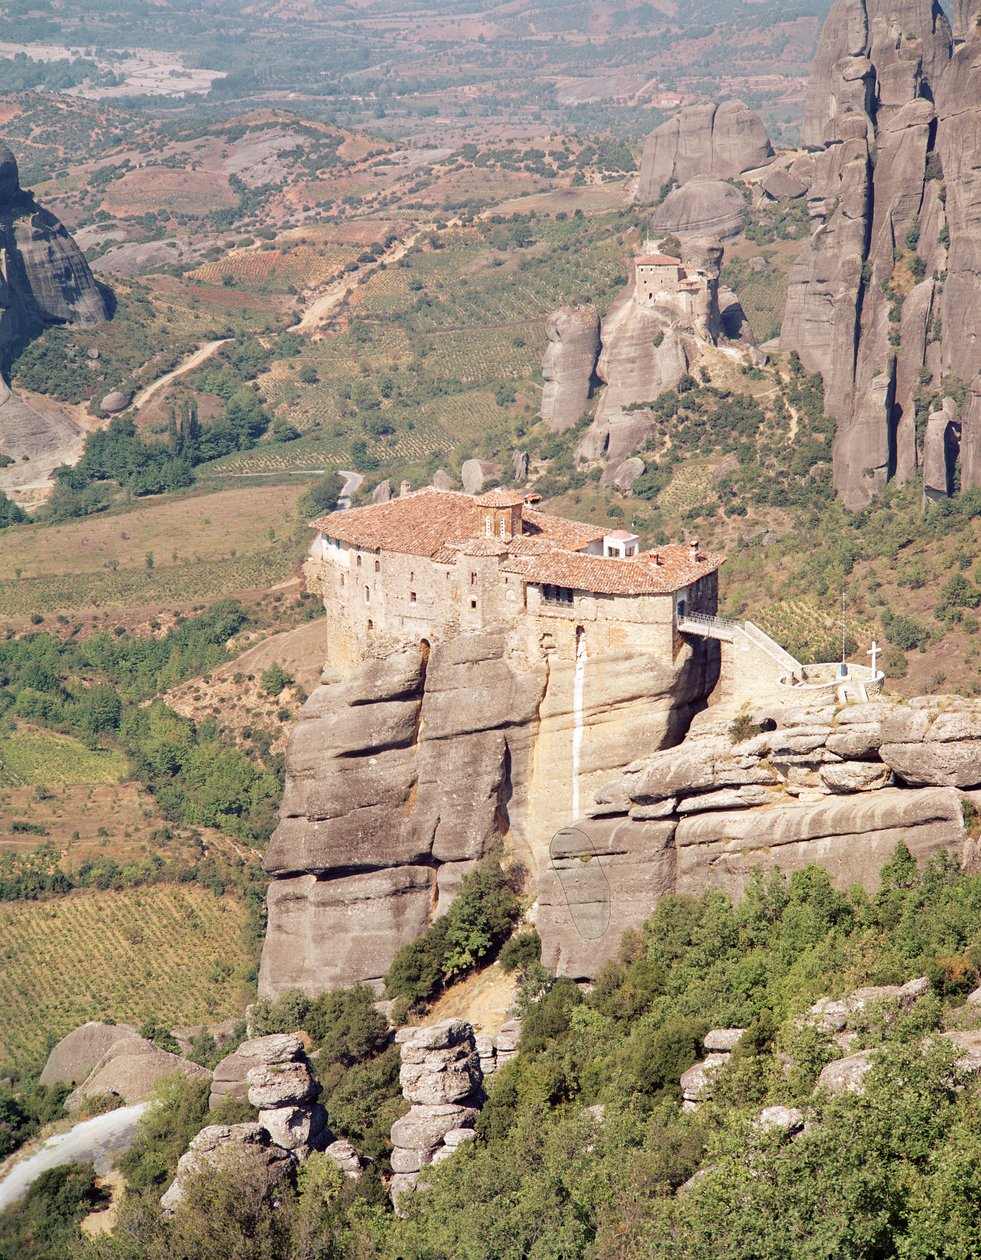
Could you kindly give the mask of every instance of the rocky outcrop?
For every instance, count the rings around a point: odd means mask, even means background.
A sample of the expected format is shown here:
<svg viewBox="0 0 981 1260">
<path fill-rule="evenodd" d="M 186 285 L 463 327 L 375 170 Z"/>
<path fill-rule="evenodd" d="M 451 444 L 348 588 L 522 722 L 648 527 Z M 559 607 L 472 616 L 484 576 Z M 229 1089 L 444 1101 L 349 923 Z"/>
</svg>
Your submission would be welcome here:
<svg viewBox="0 0 981 1260">
<path fill-rule="evenodd" d="M 408 1113 L 395 1122 L 391 1130 L 393 1179 L 390 1187 L 393 1201 L 417 1186 L 421 1170 L 449 1158 L 458 1147 L 475 1136 L 472 1127 L 483 1101 L 481 1066 L 472 1026 L 462 1019 L 450 1019 L 424 1028 L 407 1028 L 397 1035 L 402 1042 L 400 1080 L 404 1097 L 413 1104 Z"/>
<path fill-rule="evenodd" d="M 960 457 L 962 486 L 981 485 L 981 317 L 975 295 L 981 255 L 981 32 L 963 9 L 956 17 L 963 41 L 954 55 L 949 22 L 935 0 L 909 0 L 897 8 L 880 0 L 836 0 L 822 35 L 814 65 L 804 125 L 804 141 L 816 152 L 793 168 L 808 184 L 813 234 L 791 273 L 781 344 L 798 351 L 807 369 L 823 375 L 827 410 L 839 422 L 834 451 L 834 485 L 848 507 L 861 508 L 891 479 L 908 480 L 923 466 L 925 501 L 947 495 L 954 484 L 954 463 Z M 940 392 L 951 377 L 965 386 L 962 414 Z"/>
<path fill-rule="evenodd" d="M 499 465 L 476 458 L 467 459 L 462 465 L 460 473 L 461 481 L 464 491 L 469 494 L 477 494 L 484 488 L 488 481 L 496 481 L 500 476 L 501 470 Z"/>
<path fill-rule="evenodd" d="M 209 1170 L 241 1172 L 251 1186 L 258 1187 L 264 1196 L 273 1200 L 291 1181 L 295 1173 L 297 1160 L 293 1154 L 275 1144 L 263 1126 L 255 1122 L 232 1125 L 214 1125 L 204 1128 L 192 1139 L 188 1149 L 178 1162 L 176 1178 L 160 1200 L 166 1214 L 173 1214 L 185 1197 L 188 1179 Z"/>
<path fill-rule="evenodd" d="M 746 203 L 741 192 L 733 184 L 707 178 L 693 178 L 670 192 L 654 213 L 651 225 L 654 234 L 670 234 L 680 237 L 697 237 L 725 241 L 739 234 L 745 222 Z"/>
<path fill-rule="evenodd" d="M 136 1035 L 131 1035 L 112 1042 L 82 1082 L 66 1099 L 65 1108 L 69 1111 L 77 1110 L 83 1103 L 85 1098 L 109 1093 L 120 1097 L 127 1103 L 142 1101 L 150 1097 L 159 1081 L 164 1077 L 178 1072 L 194 1080 L 211 1080 L 211 1072 L 197 1064 L 159 1048 L 151 1041 Z"/>
<path fill-rule="evenodd" d="M 711 709 L 696 717 L 683 743 L 631 764 L 621 776 L 598 791 L 586 817 L 572 828 L 583 840 L 553 854 L 551 865 L 540 877 L 537 919 L 545 966 L 561 974 L 588 979 L 614 951 L 621 931 L 641 924 L 664 893 L 697 894 L 714 888 L 739 897 L 754 870 L 776 868 L 789 873 L 813 862 L 825 866 L 838 888 L 858 883 L 874 890 L 880 869 L 902 841 L 920 862 L 942 849 L 957 855 L 969 868 L 977 862 L 976 845 L 964 827 L 965 790 L 981 787 L 981 703 L 950 697 L 921 697 L 903 704 L 884 702 L 820 708 L 762 707 L 753 717 L 769 728 L 735 743 L 730 718 L 717 718 Z"/>
<path fill-rule="evenodd" d="M 673 183 L 683 183 L 694 177 L 725 179 L 737 177 L 744 172 L 764 165 L 773 157 L 773 151 L 763 123 L 742 101 L 731 99 L 720 104 L 705 102 L 687 107 L 654 131 L 645 144 L 638 183 L 637 199 L 642 203 L 653 204 L 658 200 L 663 189 Z"/>
<path fill-rule="evenodd" d="M 574 647 L 545 634 L 530 644 L 525 631 L 460 633 L 429 649 L 427 644 L 365 661 L 346 679 L 333 677 L 312 693 L 291 735 L 280 824 L 267 850 L 265 866 L 273 878 L 268 895 L 269 916 L 259 987 L 269 997 L 295 986 L 312 993 L 361 981 L 380 982 L 399 947 L 415 938 L 450 901 L 462 875 L 489 850 L 503 845 L 533 876 L 548 862 L 547 841 L 569 818 L 575 789 L 572 770 Z M 583 735 L 578 783 L 587 794 L 620 765 L 624 741 L 657 749 L 677 740 L 714 681 L 711 653 L 682 648 L 674 661 L 613 651 L 587 664 L 583 696 Z"/>
<path fill-rule="evenodd" d="M 96 1021 L 90 1021 L 73 1030 L 52 1049 L 39 1078 L 41 1084 L 49 1086 L 65 1083 L 76 1085 L 82 1083 L 118 1042 L 138 1036 L 136 1027 L 126 1024 L 108 1024 Z M 0 160 L 0 184 L 3 178 L 3 164 Z"/>
<path fill-rule="evenodd" d="M 558 308 L 546 321 L 547 344 L 542 364 L 543 388 L 541 415 L 553 432 L 562 432 L 574 426 L 586 412 L 589 399 L 596 381 L 595 370 L 600 347 L 600 324 L 598 312 L 590 306 Z"/>
<path fill-rule="evenodd" d="M 681 1075 L 680 1082 L 683 1097 L 682 1110 L 688 1112 L 697 1111 L 700 1104 L 712 1098 L 716 1080 L 728 1063 L 732 1053 L 744 1034 L 745 1029 L 716 1029 L 707 1033 L 703 1039 L 703 1046 L 707 1053 L 705 1058 L 691 1067 Z"/>
<path fill-rule="evenodd" d="M 251 1063 L 245 1075 L 248 1100 L 258 1111 L 258 1122 L 278 1146 L 293 1153 L 298 1160 L 306 1159 L 312 1151 L 327 1149 L 335 1140 L 327 1125 L 327 1116 L 322 1104 L 316 1101 L 322 1090 L 313 1074 L 300 1037 L 295 1035 L 271 1035 L 247 1041 L 239 1050 L 241 1058 Z"/>
</svg>

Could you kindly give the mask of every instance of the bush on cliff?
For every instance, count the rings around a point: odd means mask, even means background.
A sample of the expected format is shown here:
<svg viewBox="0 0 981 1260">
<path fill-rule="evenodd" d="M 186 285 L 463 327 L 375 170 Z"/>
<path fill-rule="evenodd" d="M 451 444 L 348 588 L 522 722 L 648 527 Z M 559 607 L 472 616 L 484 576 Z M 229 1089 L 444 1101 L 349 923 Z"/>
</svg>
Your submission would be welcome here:
<svg viewBox="0 0 981 1260">
<path fill-rule="evenodd" d="M 400 998 L 412 1004 L 428 1001 L 449 981 L 462 977 L 488 958 L 510 935 L 521 909 L 520 901 L 496 858 L 490 856 L 464 878 L 450 908 L 421 937 L 398 950 L 386 978 L 386 992 L 389 998 Z"/>
</svg>

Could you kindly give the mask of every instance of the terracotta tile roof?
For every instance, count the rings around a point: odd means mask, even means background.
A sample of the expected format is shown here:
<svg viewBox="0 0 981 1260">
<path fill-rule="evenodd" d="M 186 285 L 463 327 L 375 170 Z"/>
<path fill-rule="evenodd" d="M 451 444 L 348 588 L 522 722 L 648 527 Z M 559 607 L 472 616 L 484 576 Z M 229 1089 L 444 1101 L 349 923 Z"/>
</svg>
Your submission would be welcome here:
<svg viewBox="0 0 981 1260">
<path fill-rule="evenodd" d="M 325 536 L 368 550 L 382 550 L 427 557 L 444 564 L 457 564 L 460 555 L 503 557 L 501 570 L 524 576 L 528 581 L 605 594 L 641 595 L 671 593 L 718 569 L 724 558 L 700 553 L 693 560 L 690 546 L 673 545 L 626 560 L 579 554 L 583 548 L 604 538 L 606 530 L 524 507 L 524 533 L 507 541 L 480 535 L 475 499 L 463 493 L 428 488 L 387 502 L 332 513 L 311 523 Z"/>
<path fill-rule="evenodd" d="M 605 535 L 605 537 L 620 541 L 627 541 L 635 539 L 637 536 L 629 531 L 622 529 L 618 529 Z"/>
<path fill-rule="evenodd" d="M 432 558 L 448 543 L 465 541 L 476 534 L 477 522 L 473 499 L 465 494 L 428 487 L 415 493 L 382 503 L 334 512 L 312 522 L 312 526 L 329 537 L 369 550 L 386 550 Z"/>
<path fill-rule="evenodd" d="M 506 508 L 524 505 L 524 494 L 501 487 L 497 487 L 479 496 L 475 500 L 476 505 L 481 507 Z"/>
<path fill-rule="evenodd" d="M 504 571 L 519 573 L 529 582 L 610 595 L 640 595 L 672 593 L 713 572 L 724 562 L 724 558 L 699 554 L 698 560 L 692 560 L 689 548 L 680 546 L 662 548 L 658 554 L 661 563 L 654 563 L 654 553 L 645 553 L 634 560 L 622 560 L 557 551 L 534 556 L 512 556 L 501 566 Z"/>
<path fill-rule="evenodd" d="M 680 266 L 682 260 L 659 253 L 643 255 L 635 257 L 635 263 L 641 265 L 672 266 Z"/>
<path fill-rule="evenodd" d="M 552 515 L 526 507 L 523 514 L 524 532 L 530 536 L 537 536 L 559 547 L 573 551 L 577 551 L 593 542 L 602 540 L 606 531 L 602 528 Z"/>
</svg>

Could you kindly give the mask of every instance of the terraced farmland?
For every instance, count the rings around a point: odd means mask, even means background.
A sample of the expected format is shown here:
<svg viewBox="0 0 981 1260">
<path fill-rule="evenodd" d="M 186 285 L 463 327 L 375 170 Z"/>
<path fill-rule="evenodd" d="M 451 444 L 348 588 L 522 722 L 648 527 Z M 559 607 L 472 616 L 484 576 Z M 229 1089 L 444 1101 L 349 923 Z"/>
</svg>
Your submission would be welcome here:
<svg viewBox="0 0 981 1260">
<path fill-rule="evenodd" d="M 242 933 L 246 912 L 242 900 L 229 895 L 220 898 L 196 885 L 159 885 L 118 892 L 79 892 L 51 901 L 0 904 L 0 1008 L 5 1014 L 0 1026 L 0 1063 L 23 1064 L 42 1054 L 49 1039 L 57 1039 L 87 1019 L 111 1019 L 139 1024 L 146 1020 L 172 1025 L 218 1020 L 240 1013 L 249 988 L 241 979 L 252 961 Z"/>
</svg>

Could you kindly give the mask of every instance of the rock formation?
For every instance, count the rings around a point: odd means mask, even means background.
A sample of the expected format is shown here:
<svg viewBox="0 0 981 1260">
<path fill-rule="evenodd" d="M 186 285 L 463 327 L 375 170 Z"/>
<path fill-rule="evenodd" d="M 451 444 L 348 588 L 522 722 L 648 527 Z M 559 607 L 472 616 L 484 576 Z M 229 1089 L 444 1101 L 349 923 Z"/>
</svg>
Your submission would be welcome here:
<svg viewBox="0 0 981 1260">
<path fill-rule="evenodd" d="M 211 1080 L 211 1072 L 197 1064 L 159 1048 L 153 1042 L 135 1034 L 111 1040 L 104 1053 L 65 1101 L 65 1109 L 72 1112 L 81 1106 L 85 1098 L 108 1093 L 120 1096 L 127 1104 L 148 1099 L 161 1078 L 177 1072 L 195 1080 Z"/>
<path fill-rule="evenodd" d="M 421 1169 L 438 1163 L 452 1155 L 459 1145 L 475 1136 L 472 1127 L 483 1101 L 481 1068 L 472 1026 L 462 1019 L 450 1019 L 428 1027 L 403 1029 L 397 1037 L 402 1041 L 400 1079 L 404 1097 L 413 1103 L 408 1113 L 394 1123 L 391 1133 L 393 1148 L 391 1162 L 394 1176 L 390 1187 L 393 1201 L 417 1186 Z"/>
<path fill-rule="evenodd" d="M 304 1160 L 313 1150 L 325 1150 L 335 1140 L 327 1126 L 327 1116 L 322 1104 L 316 1101 L 322 1090 L 314 1077 L 300 1037 L 295 1035 L 271 1035 L 252 1040 L 240 1048 L 241 1057 L 254 1064 L 246 1070 L 247 1100 L 259 1111 L 258 1122 L 278 1146 L 293 1153 L 297 1159 Z"/>
<path fill-rule="evenodd" d="M 5 375 L 12 347 L 52 324 L 73 323 L 88 325 L 102 322 L 111 317 L 111 303 L 95 281 L 81 250 L 58 219 L 35 201 L 31 193 L 21 188 L 16 160 L 9 147 L 0 140 L 0 376 Z M 85 433 L 71 418 L 57 410 L 37 412 L 12 394 L 0 378 L 0 450 L 19 461 L 0 481 L 5 490 L 44 480 L 58 463 L 75 461 L 81 453 Z M 25 466 L 19 466 L 24 456 L 29 457 Z"/>
<path fill-rule="evenodd" d="M 601 326 L 602 347 L 596 371 L 604 385 L 593 423 L 579 447 L 579 456 L 596 460 L 605 454 L 607 467 L 615 469 L 642 448 L 651 431 L 652 419 L 636 405 L 650 402 L 676 386 L 705 347 L 714 345 L 726 334 L 719 306 L 719 275 L 724 252 L 720 243 L 692 238 L 684 243 L 681 269 L 686 278 L 674 289 L 646 290 L 639 280 L 635 261 L 629 285 L 611 307 Z M 732 190 L 741 207 L 743 201 L 737 191 Z"/>
<path fill-rule="evenodd" d="M 720 104 L 705 102 L 687 107 L 656 129 L 647 140 L 642 157 L 637 196 L 640 203 L 651 204 L 657 201 L 663 188 L 673 183 L 683 183 L 694 177 L 725 179 L 737 177 L 746 171 L 765 165 L 774 155 L 763 123 L 742 101 L 731 99 Z"/>
<path fill-rule="evenodd" d="M 848 507 L 860 508 L 892 478 L 908 481 L 923 464 L 927 500 L 950 492 L 953 462 L 960 456 L 962 486 L 981 486 L 981 314 L 976 298 L 981 228 L 981 30 L 970 19 L 974 7 L 962 6 L 956 14 L 960 44 L 955 53 L 949 22 L 936 0 L 906 0 L 897 7 L 882 0 L 836 0 L 823 32 L 813 68 L 803 132 L 814 153 L 793 168 L 808 183 L 812 233 L 791 274 L 781 344 L 798 352 L 807 369 L 823 374 L 827 411 L 839 422 L 834 451 L 834 485 Z M 962 409 L 942 394 L 948 380 L 959 381 L 966 395 Z"/>
<path fill-rule="evenodd" d="M 89 1021 L 66 1035 L 51 1051 L 39 1079 L 41 1084 L 48 1086 L 64 1083 L 76 1085 L 84 1081 L 103 1058 L 118 1042 L 137 1036 L 137 1028 L 127 1024 L 108 1024 L 96 1021 Z"/>
<path fill-rule="evenodd" d="M 600 344 L 600 324 L 598 312 L 592 307 L 561 307 L 548 317 L 546 324 L 547 345 L 543 359 L 542 370 L 544 383 L 541 414 L 552 432 L 562 432 L 574 426 L 585 413 L 596 379 L 595 372 Z"/>
<path fill-rule="evenodd" d="M 641 924 L 663 893 L 697 894 L 713 887 L 740 896 L 752 871 L 775 867 L 788 873 L 812 862 L 824 865 L 839 888 L 858 883 L 874 889 L 881 868 L 902 840 L 920 862 L 939 850 L 951 851 L 970 867 L 977 863 L 976 845 L 964 828 L 964 804 L 977 801 L 981 777 L 981 703 L 950 697 L 922 697 L 903 704 L 881 702 L 837 708 L 767 708 L 754 715 L 771 729 L 734 743 L 729 718 L 718 718 L 710 708 L 697 717 L 682 744 L 631 764 L 621 776 L 598 792 L 588 818 L 576 824 L 591 848 L 590 861 L 558 859 L 540 876 L 537 926 L 543 942 L 543 965 L 561 974 L 589 979 L 614 951 L 621 931 Z M 583 924 L 610 922 L 611 930 L 595 936 L 583 931 Z"/>
<path fill-rule="evenodd" d="M 710 1100 L 713 1095 L 715 1081 L 727 1064 L 733 1051 L 743 1036 L 745 1029 L 714 1029 L 705 1034 L 703 1041 L 706 1057 L 683 1073 L 680 1080 L 683 1097 L 682 1109 L 687 1112 L 695 1112 L 701 1103 Z"/>
<path fill-rule="evenodd" d="M 653 215 L 651 225 L 654 235 L 671 234 L 682 238 L 691 237 L 724 241 L 739 234 L 744 224 L 746 212 L 746 203 L 741 191 L 732 184 L 717 180 L 702 177 L 691 179 L 669 193 Z"/>
<path fill-rule="evenodd" d="M 165 1213 L 172 1214 L 184 1199 L 188 1178 L 210 1169 L 218 1171 L 242 1171 L 250 1185 L 259 1187 L 265 1196 L 272 1199 L 289 1184 L 295 1173 L 297 1159 L 292 1153 L 276 1145 L 262 1125 L 253 1122 L 233 1125 L 214 1125 L 204 1128 L 192 1139 L 188 1149 L 178 1162 L 176 1178 L 160 1200 Z"/>
<path fill-rule="evenodd" d="M 311 694 L 291 735 L 280 824 L 266 853 L 269 919 L 261 966 L 260 991 L 273 997 L 294 986 L 312 993 L 384 976 L 397 949 L 420 934 L 451 899 L 462 875 L 485 853 L 503 844 L 533 875 L 548 861 L 546 846 L 553 833 L 569 821 L 574 791 L 571 756 L 574 661 L 546 634 L 530 653 L 527 637 L 489 631 L 462 633 L 430 648 L 426 644 L 359 664 L 347 678 L 331 676 Z M 678 740 L 714 682 L 710 653 L 682 648 L 673 661 L 615 651 L 586 665 L 579 779 L 585 793 L 603 783 L 621 764 L 624 746 L 658 749 Z"/>
</svg>

